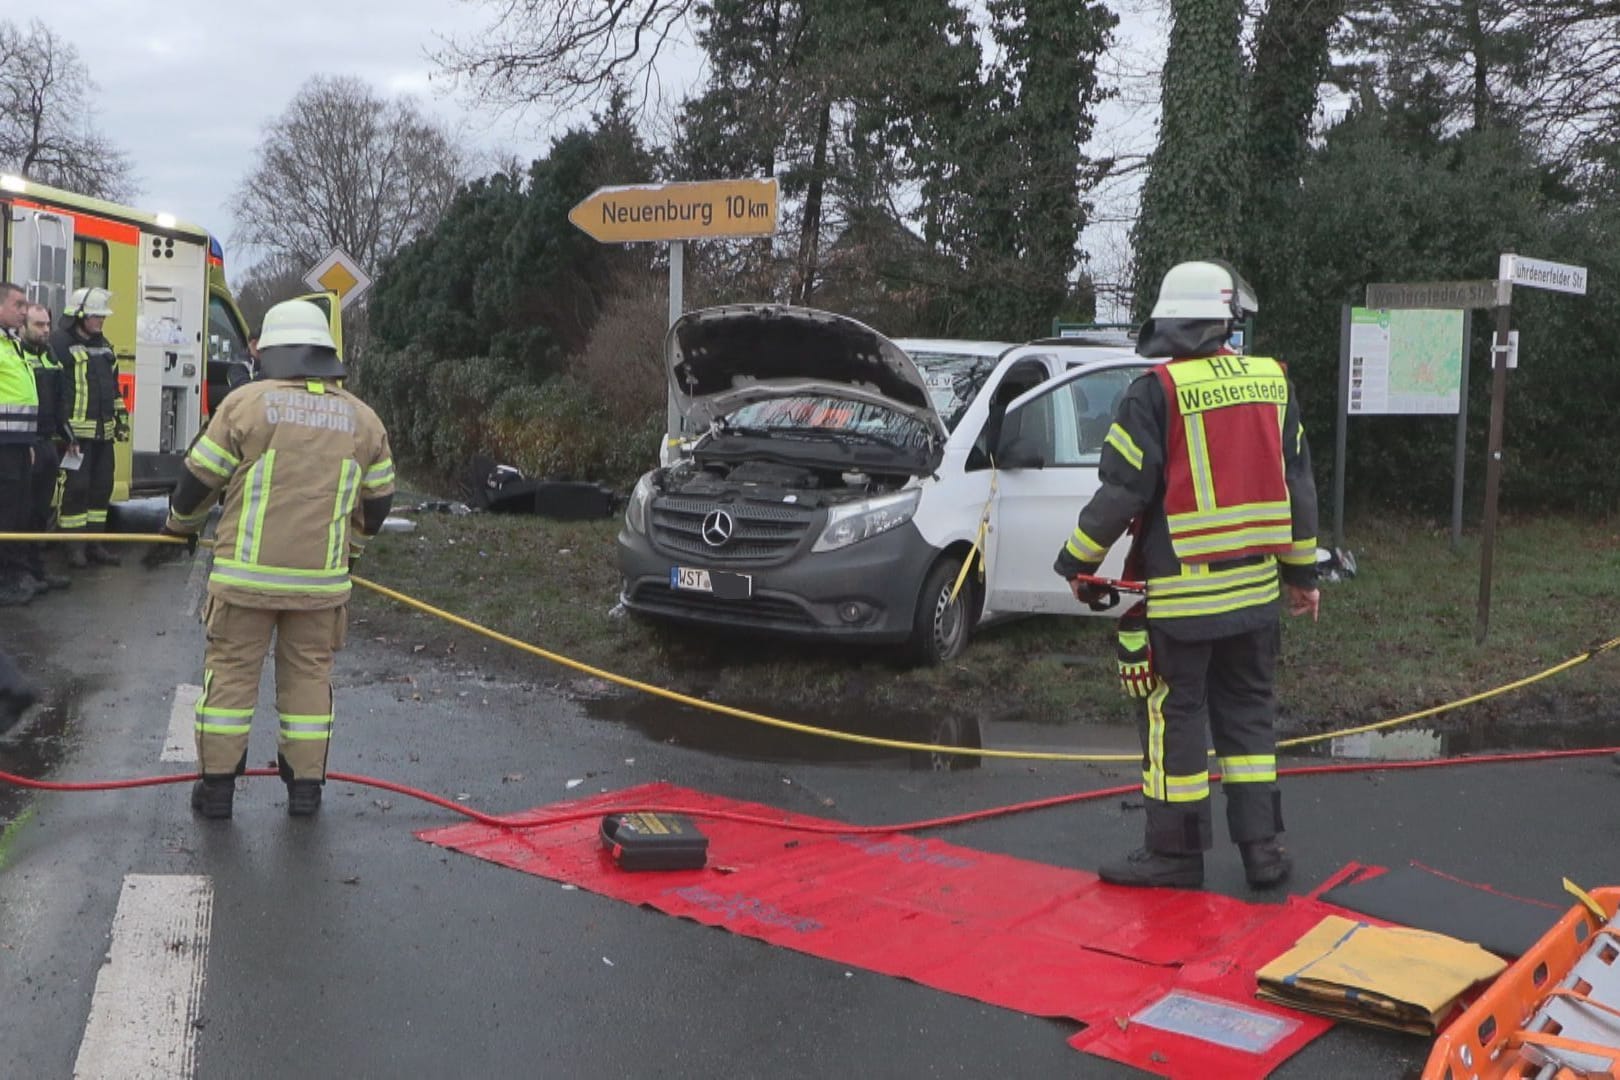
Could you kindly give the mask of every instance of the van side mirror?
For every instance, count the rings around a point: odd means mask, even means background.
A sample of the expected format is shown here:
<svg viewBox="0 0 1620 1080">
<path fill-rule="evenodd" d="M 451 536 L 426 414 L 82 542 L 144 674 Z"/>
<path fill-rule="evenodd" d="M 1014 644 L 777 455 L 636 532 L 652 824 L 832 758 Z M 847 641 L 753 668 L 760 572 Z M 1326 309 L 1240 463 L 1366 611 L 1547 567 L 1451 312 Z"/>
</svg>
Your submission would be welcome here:
<svg viewBox="0 0 1620 1080">
<path fill-rule="evenodd" d="M 999 447 L 994 461 L 999 468 L 1008 470 L 1023 469 L 1043 469 L 1047 464 L 1043 453 L 1033 441 L 1025 438 L 1015 437 Z"/>
</svg>

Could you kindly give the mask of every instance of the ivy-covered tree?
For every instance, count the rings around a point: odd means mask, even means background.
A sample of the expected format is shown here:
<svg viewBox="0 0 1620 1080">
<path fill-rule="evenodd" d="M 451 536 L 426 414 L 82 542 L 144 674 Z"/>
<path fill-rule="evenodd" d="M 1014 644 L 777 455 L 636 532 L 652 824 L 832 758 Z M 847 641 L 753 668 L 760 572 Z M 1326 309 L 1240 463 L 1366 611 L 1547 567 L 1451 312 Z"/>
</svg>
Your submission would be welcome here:
<svg viewBox="0 0 1620 1080">
<path fill-rule="evenodd" d="M 1089 210 L 1082 194 L 1100 179 L 1105 168 L 1089 161 L 1082 152 L 1095 124 L 1095 106 L 1105 96 L 1098 79 L 1097 60 L 1109 43 L 1117 19 L 1103 4 L 1076 4 L 1069 0 L 990 0 L 991 36 L 1001 61 L 992 68 L 981 111 L 964 118 L 970 123 L 983 118 L 981 134 L 967 143 L 977 152 L 958 175 L 978 173 L 964 251 L 967 266 L 964 331 L 1017 339 L 1041 335 L 1066 303 L 1079 260 L 1078 241 Z"/>
<path fill-rule="evenodd" d="M 1246 81 L 1240 46 L 1243 0 L 1171 0 L 1172 26 L 1162 80 L 1162 113 L 1157 146 L 1151 157 L 1142 195 L 1141 215 L 1132 237 L 1135 250 L 1134 313 L 1140 319 L 1150 310 L 1162 275 L 1170 266 L 1187 259 L 1234 256 L 1240 250 L 1247 162 L 1244 138 L 1247 109 Z"/>
</svg>

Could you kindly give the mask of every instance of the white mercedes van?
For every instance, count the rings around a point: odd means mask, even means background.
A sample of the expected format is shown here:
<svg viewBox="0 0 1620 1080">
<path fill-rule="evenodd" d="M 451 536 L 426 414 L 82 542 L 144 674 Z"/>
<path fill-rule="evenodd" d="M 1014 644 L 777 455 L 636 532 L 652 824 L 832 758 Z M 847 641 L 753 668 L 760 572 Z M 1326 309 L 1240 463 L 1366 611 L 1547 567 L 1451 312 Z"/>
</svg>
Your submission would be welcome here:
<svg viewBox="0 0 1620 1080">
<path fill-rule="evenodd" d="M 976 624 L 1027 613 L 1087 615 L 1051 567 L 1081 507 L 1098 486 L 1096 468 L 1118 397 L 1152 365 L 1134 354 L 1127 338 L 1096 345 L 1060 339 L 1024 344 L 891 340 L 852 319 L 823 311 L 779 305 L 734 305 L 691 312 L 676 322 L 666 338 L 666 362 L 674 398 L 689 430 L 675 462 L 643 475 L 630 497 L 618 542 L 623 604 L 633 612 L 665 619 L 784 636 L 903 646 L 921 663 L 939 662 L 960 655 Z M 974 551 L 982 551 L 982 565 L 952 597 L 961 567 Z M 1109 556 L 1102 573 L 1117 574 L 1125 556 L 1122 543 Z"/>
</svg>

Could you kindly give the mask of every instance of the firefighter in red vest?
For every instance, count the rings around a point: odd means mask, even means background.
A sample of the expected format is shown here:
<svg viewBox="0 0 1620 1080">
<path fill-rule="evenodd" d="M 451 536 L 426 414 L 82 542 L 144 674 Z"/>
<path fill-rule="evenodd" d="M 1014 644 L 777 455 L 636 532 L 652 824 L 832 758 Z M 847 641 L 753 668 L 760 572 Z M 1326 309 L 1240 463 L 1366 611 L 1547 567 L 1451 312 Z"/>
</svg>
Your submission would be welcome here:
<svg viewBox="0 0 1620 1080">
<path fill-rule="evenodd" d="M 1316 618 L 1319 606 L 1315 566 L 1317 510 L 1310 460 L 1295 394 L 1283 366 L 1274 359 L 1238 355 L 1226 346 L 1235 327 L 1259 306 L 1245 281 L 1223 261 L 1178 264 L 1165 275 L 1156 306 L 1137 339 L 1139 355 L 1174 358 L 1136 380 L 1122 398 L 1101 454 L 1099 490 L 1084 508 L 1055 565 L 1081 602 L 1098 605 L 1108 591 L 1074 578 L 1095 574 L 1112 544 L 1140 517 L 1139 551 L 1147 583 L 1146 617 L 1148 677 L 1136 668 L 1137 684 L 1149 691 L 1142 729 L 1146 834 L 1144 847 L 1099 869 L 1103 880 L 1120 885 L 1199 888 L 1203 883 L 1203 853 L 1212 846 L 1208 750 L 1211 737 L 1225 795 L 1228 827 L 1252 886 L 1271 886 L 1286 880 L 1292 862 L 1278 839 L 1283 829 L 1276 779 L 1274 678 L 1280 642 L 1280 607 Z"/>
</svg>

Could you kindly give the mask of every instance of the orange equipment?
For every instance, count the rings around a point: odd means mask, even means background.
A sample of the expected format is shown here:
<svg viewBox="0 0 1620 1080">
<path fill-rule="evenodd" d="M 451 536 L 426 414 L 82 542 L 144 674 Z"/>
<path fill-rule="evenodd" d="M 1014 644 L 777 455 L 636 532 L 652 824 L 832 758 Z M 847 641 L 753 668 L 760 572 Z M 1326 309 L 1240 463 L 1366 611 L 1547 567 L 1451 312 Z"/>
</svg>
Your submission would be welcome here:
<svg viewBox="0 0 1620 1080">
<path fill-rule="evenodd" d="M 1438 1037 L 1423 1074 L 1423 1080 L 1579 1080 L 1620 1077 L 1620 930 L 1611 922 L 1620 906 L 1620 887 L 1599 888 L 1560 919 L 1556 926 L 1496 980 L 1486 992 Z"/>
</svg>

